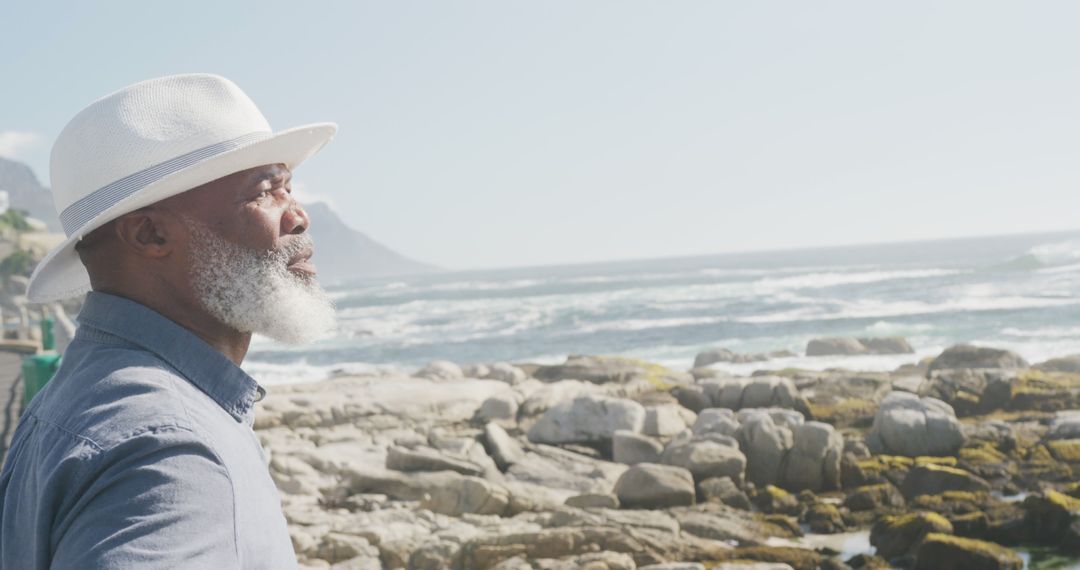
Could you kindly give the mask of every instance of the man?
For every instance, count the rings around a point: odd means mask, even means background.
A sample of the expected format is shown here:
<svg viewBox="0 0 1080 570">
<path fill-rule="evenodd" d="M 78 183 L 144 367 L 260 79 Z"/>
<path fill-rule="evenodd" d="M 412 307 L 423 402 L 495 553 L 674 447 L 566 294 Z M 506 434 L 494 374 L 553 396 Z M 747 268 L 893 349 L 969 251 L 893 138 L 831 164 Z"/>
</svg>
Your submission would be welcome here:
<svg viewBox="0 0 1080 570">
<path fill-rule="evenodd" d="M 201 74 L 166 77 L 136 84 L 98 100 L 77 115 L 60 134 L 53 149 L 50 169 L 55 199 L 68 239 L 37 266 L 28 290 L 30 301 L 46 302 L 90 291 L 59 372 L 25 409 L 0 476 L 0 561 L 5 569 L 84 568 L 296 568 L 296 559 L 262 448 L 251 429 L 253 405 L 265 391 L 239 368 L 255 331 L 289 343 L 307 341 L 333 326 L 333 309 L 314 279 L 307 215 L 291 196 L 290 171 L 329 141 L 337 127 L 319 123 L 275 133 L 252 102 L 236 85 L 221 77 Z"/>
</svg>

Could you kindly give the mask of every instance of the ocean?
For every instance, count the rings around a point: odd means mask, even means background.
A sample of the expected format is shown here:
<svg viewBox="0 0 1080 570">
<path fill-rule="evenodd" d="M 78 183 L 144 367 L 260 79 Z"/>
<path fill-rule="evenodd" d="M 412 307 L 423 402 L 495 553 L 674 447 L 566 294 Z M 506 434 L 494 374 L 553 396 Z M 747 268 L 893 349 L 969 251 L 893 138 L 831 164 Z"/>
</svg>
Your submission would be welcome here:
<svg viewBox="0 0 1080 570">
<path fill-rule="evenodd" d="M 328 287 L 339 312 L 339 331 L 311 345 L 291 348 L 257 336 L 244 367 L 264 384 L 320 380 L 338 372 L 362 372 L 391 368 L 409 371 L 436 359 L 458 362 L 560 362 L 569 354 L 627 355 L 687 370 L 698 352 L 715 347 L 750 353 L 789 350 L 799 356 L 727 368 L 738 373 L 775 368 L 889 370 L 962 342 L 1012 349 L 1033 363 L 1057 356 L 1080 353 L 1080 232 L 1075 232 L 718 255 L 559 266 L 441 273 L 414 277 L 365 281 Z M 901 336 L 907 338 L 918 354 L 901 356 L 803 357 L 809 339 L 830 336 Z"/>
</svg>

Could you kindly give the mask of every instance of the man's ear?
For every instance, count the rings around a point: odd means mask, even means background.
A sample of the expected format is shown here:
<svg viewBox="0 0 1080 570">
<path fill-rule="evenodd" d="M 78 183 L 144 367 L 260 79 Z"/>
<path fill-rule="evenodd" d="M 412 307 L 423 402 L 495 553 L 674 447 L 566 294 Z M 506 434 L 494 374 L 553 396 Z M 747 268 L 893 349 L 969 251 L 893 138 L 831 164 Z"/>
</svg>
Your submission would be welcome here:
<svg viewBox="0 0 1080 570">
<path fill-rule="evenodd" d="M 174 251 L 178 235 L 178 228 L 175 217 L 152 207 L 148 207 L 123 215 L 114 221 L 115 226 L 114 230 L 120 241 L 137 255 L 148 258 L 157 259 L 164 258 Z"/>
</svg>

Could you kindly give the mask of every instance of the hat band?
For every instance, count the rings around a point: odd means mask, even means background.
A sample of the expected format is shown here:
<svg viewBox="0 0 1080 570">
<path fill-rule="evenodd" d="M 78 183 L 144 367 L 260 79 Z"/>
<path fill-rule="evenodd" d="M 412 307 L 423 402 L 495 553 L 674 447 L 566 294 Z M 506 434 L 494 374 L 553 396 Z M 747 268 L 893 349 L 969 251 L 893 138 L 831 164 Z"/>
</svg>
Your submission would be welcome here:
<svg viewBox="0 0 1080 570">
<path fill-rule="evenodd" d="M 94 191 L 68 206 L 60 215 L 60 220 L 68 238 L 110 207 L 152 184 L 199 162 L 212 157 L 270 137 L 273 133 L 260 131 L 247 134 L 198 149 L 150 167 L 127 176 Z"/>
</svg>

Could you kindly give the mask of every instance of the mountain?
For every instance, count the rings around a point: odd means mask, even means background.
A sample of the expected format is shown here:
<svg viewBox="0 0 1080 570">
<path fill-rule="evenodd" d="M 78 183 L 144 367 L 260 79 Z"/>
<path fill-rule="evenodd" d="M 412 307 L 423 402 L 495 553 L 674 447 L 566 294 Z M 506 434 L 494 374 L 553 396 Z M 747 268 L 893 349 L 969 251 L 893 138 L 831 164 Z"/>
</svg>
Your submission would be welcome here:
<svg viewBox="0 0 1080 570">
<path fill-rule="evenodd" d="M 362 233 L 347 226 L 327 204 L 318 202 L 303 206 L 311 219 L 311 233 L 317 244 L 315 260 L 319 271 L 320 281 L 327 284 L 365 279 L 435 272 L 441 269 L 405 257 Z M 44 221 L 52 232 L 62 232 L 49 189 L 41 184 L 31 169 L 23 163 L 0 157 L 0 189 L 9 193 L 10 208 L 29 211 L 30 216 Z"/>
<path fill-rule="evenodd" d="M 316 202 L 303 205 L 311 221 L 311 234 L 316 244 L 315 263 L 318 269 L 320 282 L 327 284 L 373 278 L 411 275 L 441 271 L 441 269 L 403 256 L 364 234 L 347 226 L 325 202 Z"/>
<path fill-rule="evenodd" d="M 28 211 L 31 217 L 36 218 L 46 223 L 50 231 L 58 232 L 62 231 L 55 209 L 51 193 L 48 188 L 42 186 L 32 170 L 26 165 L 20 162 L 0 157 L 0 190 L 8 192 L 10 208 Z"/>
</svg>

